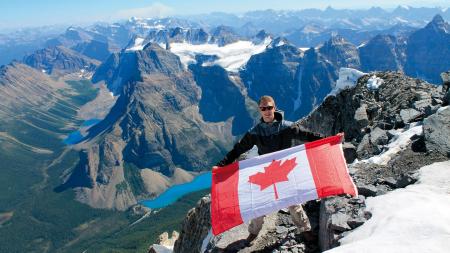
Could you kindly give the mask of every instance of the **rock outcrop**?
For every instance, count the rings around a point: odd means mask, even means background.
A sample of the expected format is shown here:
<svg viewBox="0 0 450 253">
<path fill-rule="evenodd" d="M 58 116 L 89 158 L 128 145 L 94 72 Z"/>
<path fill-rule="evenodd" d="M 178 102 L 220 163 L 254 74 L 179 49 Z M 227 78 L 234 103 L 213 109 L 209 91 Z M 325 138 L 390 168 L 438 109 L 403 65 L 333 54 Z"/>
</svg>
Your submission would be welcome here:
<svg viewBox="0 0 450 253">
<path fill-rule="evenodd" d="M 449 156 L 448 150 L 450 139 L 441 136 L 449 136 L 449 107 L 441 107 L 441 99 L 444 94 L 436 87 L 418 79 L 414 79 L 395 72 L 378 72 L 361 76 L 355 87 L 342 90 L 334 96 L 328 96 L 321 105 L 301 121 L 304 127 L 328 135 L 344 132 L 347 141 L 344 145 L 348 151 L 346 158 L 359 159 L 349 165 L 349 171 L 358 188 L 360 196 L 353 198 L 346 196 L 336 196 L 317 201 L 310 201 L 304 207 L 311 221 L 312 231 L 298 234 L 285 209 L 266 216 L 264 226 L 257 238 L 250 245 L 246 240 L 248 235 L 247 225 L 243 224 L 215 237 L 207 233 L 210 227 L 209 214 L 209 197 L 202 199 L 196 207 L 190 211 L 184 223 L 180 238 L 173 252 L 320 252 L 338 246 L 339 240 L 371 218 L 371 213 L 365 210 L 365 197 L 382 195 L 392 190 L 405 187 L 417 181 L 415 172 L 421 167 L 439 161 L 448 160 Z M 376 77 L 384 80 L 377 89 L 371 88 L 368 81 Z M 420 115 L 412 117 L 401 116 L 406 110 L 416 110 Z M 194 224 L 196 220 L 200 221 L 198 225 Z"/>
</svg>

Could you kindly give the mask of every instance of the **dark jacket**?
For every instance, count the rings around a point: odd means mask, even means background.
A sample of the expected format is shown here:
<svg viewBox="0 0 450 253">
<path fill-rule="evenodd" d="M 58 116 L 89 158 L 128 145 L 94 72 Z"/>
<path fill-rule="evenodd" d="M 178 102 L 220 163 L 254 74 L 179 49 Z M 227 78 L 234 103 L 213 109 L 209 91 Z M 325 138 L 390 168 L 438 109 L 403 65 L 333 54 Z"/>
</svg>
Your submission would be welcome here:
<svg viewBox="0 0 450 253">
<path fill-rule="evenodd" d="M 259 123 L 248 131 L 239 142 L 235 144 L 233 148 L 216 166 L 224 166 L 233 162 L 242 154 L 246 152 L 256 145 L 258 149 L 258 154 L 261 155 L 273 152 L 292 147 L 295 140 L 303 142 L 307 142 L 317 140 L 322 138 L 322 136 L 304 130 L 299 124 L 284 120 L 281 112 L 277 111 L 275 113 L 275 120 L 271 123 L 265 123 L 262 118 Z"/>
</svg>

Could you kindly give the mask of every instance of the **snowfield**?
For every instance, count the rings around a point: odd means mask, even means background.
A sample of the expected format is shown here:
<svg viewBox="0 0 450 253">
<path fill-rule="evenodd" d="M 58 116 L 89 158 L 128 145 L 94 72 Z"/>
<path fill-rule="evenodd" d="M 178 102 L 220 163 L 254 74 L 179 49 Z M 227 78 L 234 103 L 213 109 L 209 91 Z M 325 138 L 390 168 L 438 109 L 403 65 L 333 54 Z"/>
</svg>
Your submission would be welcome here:
<svg viewBox="0 0 450 253">
<path fill-rule="evenodd" d="M 240 41 L 220 47 L 216 44 L 207 44 L 195 45 L 187 43 L 170 43 L 170 51 L 179 56 L 181 61 L 186 68 L 190 64 L 196 64 L 195 57 L 198 54 L 211 55 L 215 55 L 219 58 L 212 62 L 204 63 L 203 66 L 212 65 L 219 65 L 228 71 L 233 72 L 237 72 L 249 60 L 252 55 L 262 53 L 270 43 L 272 39 L 267 39 L 260 44 L 255 44 L 250 41 Z"/>
<path fill-rule="evenodd" d="M 415 184 L 402 189 L 398 189 L 381 196 L 366 199 L 367 210 L 372 213 L 372 218 L 340 240 L 341 246 L 325 252 L 331 253 L 350 253 L 354 252 L 375 253 L 402 253 L 421 252 L 446 253 L 450 252 L 450 160 L 423 167 L 419 170 L 419 181 Z"/>
</svg>

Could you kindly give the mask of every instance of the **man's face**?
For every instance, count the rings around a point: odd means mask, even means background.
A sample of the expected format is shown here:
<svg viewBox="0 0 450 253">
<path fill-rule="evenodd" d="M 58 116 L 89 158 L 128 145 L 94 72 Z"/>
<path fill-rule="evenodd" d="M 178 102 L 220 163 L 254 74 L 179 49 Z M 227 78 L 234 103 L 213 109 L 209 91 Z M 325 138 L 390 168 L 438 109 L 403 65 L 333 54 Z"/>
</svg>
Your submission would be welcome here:
<svg viewBox="0 0 450 253">
<path fill-rule="evenodd" d="M 264 122 L 269 123 L 274 121 L 275 116 L 274 114 L 275 110 L 275 106 L 273 102 L 269 101 L 262 101 L 259 105 L 259 111 L 264 121 Z"/>
</svg>

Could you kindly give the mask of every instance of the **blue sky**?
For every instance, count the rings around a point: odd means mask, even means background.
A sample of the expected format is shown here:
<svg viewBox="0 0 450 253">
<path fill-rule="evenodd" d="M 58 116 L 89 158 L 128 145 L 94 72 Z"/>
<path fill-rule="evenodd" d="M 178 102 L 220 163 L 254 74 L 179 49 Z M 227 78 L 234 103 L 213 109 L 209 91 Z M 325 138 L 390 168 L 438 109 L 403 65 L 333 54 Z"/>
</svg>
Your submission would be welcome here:
<svg viewBox="0 0 450 253">
<path fill-rule="evenodd" d="M 98 21 L 105 21 L 109 22 L 127 18 L 131 16 L 154 17 L 207 13 L 217 11 L 239 13 L 251 10 L 272 9 L 288 9 L 323 8 L 330 6 L 337 8 L 369 8 L 374 5 L 386 8 L 393 8 L 399 5 L 434 7 L 450 7 L 450 0 L 431 0 L 427 1 L 421 0 L 366 0 L 362 1 L 336 0 L 329 1 L 321 0 L 228 0 L 224 1 L 206 0 L 162 0 L 158 1 L 144 0 L 0 0 L 0 29 L 28 26 L 35 26 L 59 24 L 67 25 L 76 24 L 86 24 Z"/>
</svg>

